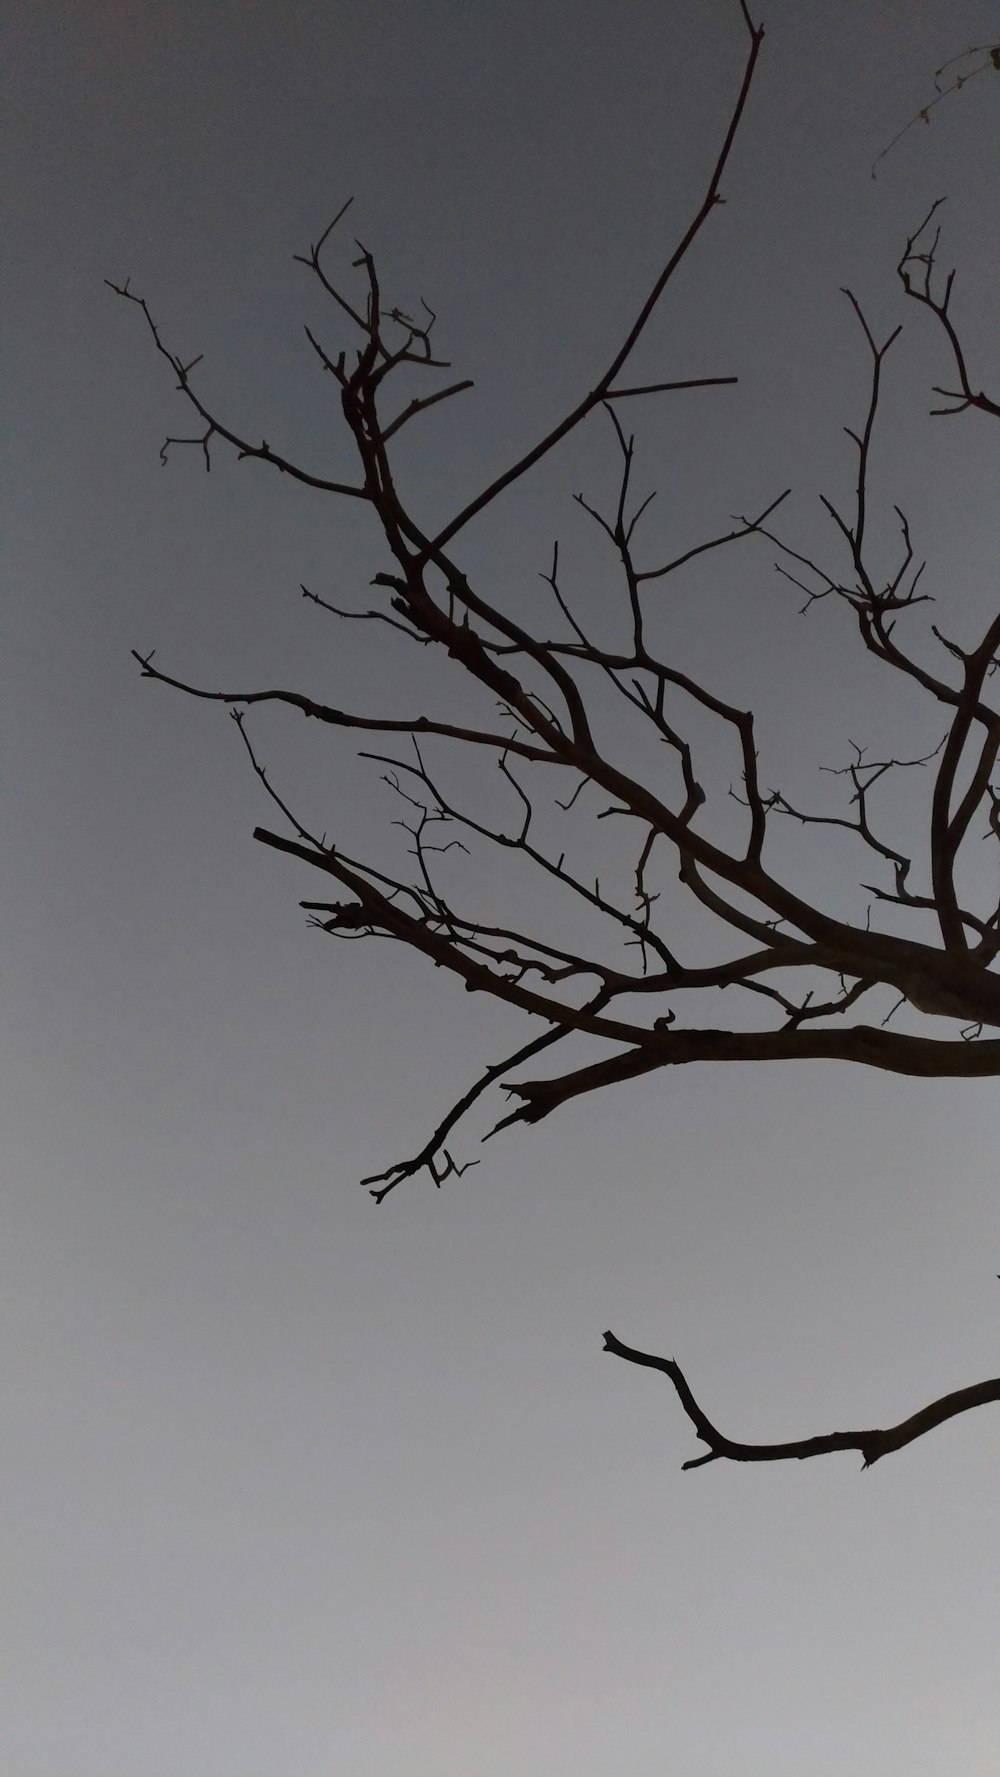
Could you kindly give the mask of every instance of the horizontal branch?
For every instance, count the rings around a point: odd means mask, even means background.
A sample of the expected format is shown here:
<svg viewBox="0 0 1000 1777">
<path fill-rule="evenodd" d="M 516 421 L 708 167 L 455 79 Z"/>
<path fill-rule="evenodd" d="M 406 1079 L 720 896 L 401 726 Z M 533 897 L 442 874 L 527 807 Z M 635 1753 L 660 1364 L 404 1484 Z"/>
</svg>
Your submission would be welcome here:
<svg viewBox="0 0 1000 1777">
<path fill-rule="evenodd" d="M 685 389 L 737 384 L 739 379 L 734 375 L 728 375 L 669 381 L 608 390 L 604 400 L 609 401 L 656 393 L 680 391 Z"/>
<path fill-rule="evenodd" d="M 342 910 L 336 925 L 357 930 L 369 927 L 410 946 L 461 979 L 469 992 L 485 992 L 566 1032 L 572 1031 L 627 1045 L 648 1042 L 654 1051 L 659 1041 L 657 1031 L 647 1031 L 621 1019 L 600 1016 L 593 1008 L 602 997 L 578 1008 L 524 987 L 520 974 L 510 977 L 497 971 L 503 966 L 502 956 L 490 956 L 497 969 L 467 954 L 449 926 L 449 917 L 436 896 L 433 917 L 428 917 L 426 902 L 418 890 L 381 876 L 369 865 L 359 865 L 331 847 L 325 848 L 310 837 L 308 845 L 257 826 L 253 831 L 254 839 L 326 872 L 350 891 L 358 905 L 345 916 Z M 406 894 L 421 908 L 417 913 L 407 912 L 399 899 Z M 376 877 L 388 890 L 376 886 Z"/>
<path fill-rule="evenodd" d="M 345 712 L 317 702 L 302 694 L 277 688 L 252 692 L 231 693 L 200 688 L 168 675 L 152 664 L 153 652 L 145 656 L 133 649 L 132 656 L 138 663 L 144 676 L 180 690 L 197 699 L 219 702 L 229 706 L 249 706 L 260 703 L 278 702 L 299 710 L 305 716 L 332 726 L 358 731 L 385 733 L 405 733 L 417 736 L 434 736 L 485 746 L 501 753 L 510 752 L 535 762 L 562 764 L 546 748 L 535 747 L 515 737 L 437 721 L 426 717 L 408 718 L 382 718 Z"/>
<path fill-rule="evenodd" d="M 683 1470 L 693 1469 L 719 1459 L 746 1462 L 801 1460 L 822 1455 L 854 1450 L 861 1454 L 866 1469 L 885 1455 L 904 1447 L 953 1417 L 987 1403 L 1000 1400 L 1000 1378 L 989 1379 L 955 1391 L 934 1401 L 895 1426 L 833 1433 L 776 1444 L 752 1444 L 731 1440 L 714 1426 L 696 1400 L 679 1365 L 673 1360 L 642 1352 L 623 1343 L 609 1330 L 604 1333 L 605 1350 L 627 1361 L 661 1370 L 672 1382 L 699 1439 L 708 1445 L 708 1453 L 682 1463 Z"/>
<path fill-rule="evenodd" d="M 950 1041 L 911 1036 L 866 1025 L 858 1025 L 843 1029 L 820 1029 L 789 1026 L 775 1031 L 738 1031 L 691 1029 L 657 1031 L 642 1049 L 633 1048 L 558 1078 L 504 1083 L 504 1089 L 525 1102 L 503 1120 L 499 1128 L 519 1122 L 536 1123 L 576 1096 L 670 1066 L 700 1061 L 784 1061 L 817 1059 L 850 1061 L 915 1078 L 985 1078 L 1000 1074 L 1000 1039 Z"/>
</svg>

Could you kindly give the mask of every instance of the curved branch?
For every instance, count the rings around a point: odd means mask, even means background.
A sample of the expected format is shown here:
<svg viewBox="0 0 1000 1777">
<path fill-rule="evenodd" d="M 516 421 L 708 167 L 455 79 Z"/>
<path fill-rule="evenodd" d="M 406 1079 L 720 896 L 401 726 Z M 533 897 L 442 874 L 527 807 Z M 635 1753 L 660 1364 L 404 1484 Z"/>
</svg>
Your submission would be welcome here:
<svg viewBox="0 0 1000 1777">
<path fill-rule="evenodd" d="M 166 461 L 166 450 L 170 443 L 198 443 L 205 454 L 206 468 L 210 469 L 209 445 L 213 436 L 222 437 L 237 450 L 239 460 L 254 458 L 264 461 L 303 484 L 322 491 L 368 500 L 370 496 L 366 488 L 314 475 L 271 449 L 265 439 L 257 446 L 227 427 L 206 408 L 189 381 L 189 373 L 200 357 L 185 365 L 164 343 L 146 300 L 130 290 L 128 280 L 123 286 L 105 278 L 104 283 L 116 294 L 134 303 L 142 310 L 157 350 L 170 364 L 178 378 L 177 388 L 188 400 L 205 423 L 206 430 L 203 436 L 196 438 L 168 438 L 161 450 L 161 460 Z"/>
<path fill-rule="evenodd" d="M 627 1361 L 661 1370 L 670 1378 L 699 1439 L 708 1445 L 708 1453 L 681 1464 L 686 1471 L 719 1459 L 746 1462 L 802 1460 L 821 1455 L 857 1450 L 862 1456 L 864 1468 L 921 1437 L 949 1419 L 987 1403 L 1000 1400 L 1000 1378 L 989 1379 L 955 1391 L 936 1400 L 895 1426 L 833 1433 L 776 1444 L 750 1444 L 729 1439 L 714 1426 L 696 1400 L 679 1365 L 673 1360 L 639 1351 L 623 1343 L 609 1330 L 604 1333 L 605 1350 Z"/>
</svg>

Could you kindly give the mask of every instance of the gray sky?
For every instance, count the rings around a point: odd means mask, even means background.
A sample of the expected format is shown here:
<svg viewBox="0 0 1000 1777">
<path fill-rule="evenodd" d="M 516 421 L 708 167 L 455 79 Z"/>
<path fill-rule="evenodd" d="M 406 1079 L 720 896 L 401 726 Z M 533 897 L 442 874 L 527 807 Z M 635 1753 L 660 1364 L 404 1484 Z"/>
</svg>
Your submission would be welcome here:
<svg viewBox="0 0 1000 1777">
<path fill-rule="evenodd" d="M 993 1777 L 1000 1740 L 996 1410 L 968 1416 L 862 1475 L 854 1459 L 681 1473 L 699 1447 L 665 1382 L 602 1356 L 601 1330 L 677 1358 L 724 1429 L 761 1441 L 892 1419 L 996 1369 L 1000 1319 L 996 1093 L 988 1082 L 921 1083 L 834 1067 L 681 1069 L 569 1107 L 536 1130 L 507 1133 L 460 1181 L 407 1183 L 377 1212 L 356 1180 L 411 1151 L 480 1066 L 516 1044 L 522 1027 L 381 945 L 336 945 L 305 929 L 295 902 L 315 885 L 249 837 L 270 812 L 223 713 L 140 681 L 130 647 L 207 684 L 290 683 L 326 699 L 385 706 L 425 694 L 408 655 L 303 604 L 298 584 L 362 606 L 383 554 L 361 515 L 220 452 L 208 477 L 195 450 L 156 461 L 162 435 L 190 428 L 139 322 L 101 283 L 129 276 L 235 424 L 333 475 L 349 461 L 300 322 L 348 344 L 294 262 L 345 198 L 395 300 L 435 306 L 441 345 L 476 389 L 437 413 L 401 461 L 417 511 L 445 518 L 590 383 L 701 194 L 739 77 L 744 42 L 736 1 L 346 4 L 346 0 L 55 0 L 12 8 L 7 34 L 9 235 L 5 820 L 4 1561 L 0 1765 L 16 1777 L 797 1777 Z M 847 495 L 868 366 L 840 285 L 852 285 L 879 333 L 907 322 L 894 356 L 875 490 L 910 510 L 947 629 L 978 640 L 997 585 L 995 425 L 924 417 L 945 360 L 893 277 L 904 236 L 942 192 L 959 316 L 988 381 L 996 284 L 996 80 L 984 76 L 903 141 L 871 182 L 872 158 L 928 93 L 935 65 L 996 33 L 996 8 L 978 0 L 767 0 L 760 77 L 718 211 L 635 362 L 644 378 L 739 373 L 741 386 L 635 406 L 640 480 L 660 490 L 650 547 L 681 550 L 794 483 L 789 534 L 828 547 L 817 492 Z M 848 738 L 906 750 L 938 729 L 859 658 L 843 614 L 823 607 L 805 622 L 762 551 L 728 575 L 691 577 L 664 618 L 679 655 L 758 707 L 770 774 L 818 798 L 816 766 L 845 758 Z M 492 596 L 535 600 L 558 534 L 585 609 L 604 611 L 612 583 L 571 494 L 614 491 L 615 457 L 599 424 L 466 534 L 462 558 Z M 264 717 L 253 730 L 268 764 L 328 832 L 379 845 L 397 806 L 349 748 Z M 858 860 L 789 838 L 800 884 L 845 894 Z"/>
</svg>

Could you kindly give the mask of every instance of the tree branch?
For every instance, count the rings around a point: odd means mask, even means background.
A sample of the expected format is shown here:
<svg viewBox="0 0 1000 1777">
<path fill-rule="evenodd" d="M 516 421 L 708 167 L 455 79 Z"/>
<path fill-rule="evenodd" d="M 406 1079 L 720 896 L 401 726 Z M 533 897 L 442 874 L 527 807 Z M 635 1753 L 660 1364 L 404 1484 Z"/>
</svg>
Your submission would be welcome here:
<svg viewBox="0 0 1000 1777">
<path fill-rule="evenodd" d="M 635 495 L 635 440 L 619 424 L 619 399 L 734 380 L 723 376 L 624 384 L 623 371 L 671 279 L 716 206 L 764 36 L 739 0 L 748 43 L 742 82 L 703 198 L 601 375 L 556 426 L 433 535 L 397 485 L 391 444 L 404 425 L 468 386 L 467 378 L 399 403 L 399 369 L 446 369 L 432 342 L 435 314 L 387 305 L 373 255 L 359 242 L 352 266 L 362 294 L 346 297 L 326 269 L 326 247 L 347 206 L 301 259 L 357 333 L 353 351 L 329 349 L 310 332 L 311 348 L 336 385 L 358 481 L 319 478 L 224 425 L 191 386 L 193 368 L 167 349 L 146 303 L 123 285 L 111 286 L 141 309 L 152 338 L 202 422 L 206 463 L 216 436 L 323 491 L 365 499 L 391 561 L 373 576 L 380 608 L 350 612 L 302 590 L 335 614 L 392 626 L 428 650 L 460 693 L 438 716 L 352 712 L 289 689 L 211 690 L 161 672 L 151 652 L 134 654 L 144 676 L 235 712 L 254 770 L 293 830 L 292 839 L 257 828 L 256 838 L 326 873 L 345 898 L 306 905 L 324 931 L 346 939 L 382 937 L 413 948 L 459 981 L 545 1023 L 546 1031 L 492 1069 L 445 1116 L 419 1159 L 388 1170 L 393 1182 L 425 1166 L 437 1180 L 455 1169 L 443 1148 L 464 1106 L 558 1038 L 571 1033 L 614 1050 L 560 1078 L 506 1083 L 517 1103 L 497 1126 L 538 1119 L 576 1095 L 656 1069 L 705 1060 L 839 1059 L 922 1077 L 1000 1074 L 1000 1040 L 980 1034 L 1000 1027 L 1000 908 L 994 874 L 966 869 L 979 815 L 991 844 L 1000 841 L 1000 717 L 989 687 L 1000 657 L 1000 617 L 972 650 L 934 630 L 947 659 L 939 674 L 902 643 L 899 625 L 927 600 L 906 517 L 896 506 L 901 540 L 889 575 L 872 566 L 872 453 L 891 334 L 880 344 L 854 296 L 847 292 L 870 359 L 870 380 L 847 503 L 823 498 L 845 560 L 832 569 L 784 542 L 770 524 L 789 492 L 703 541 L 670 535 L 642 560 L 636 542 L 653 494 Z M 850 815 L 813 815 L 761 784 L 755 714 L 687 670 L 658 638 L 664 581 L 752 536 L 778 549 L 780 570 L 806 593 L 806 607 L 830 596 L 848 608 L 869 653 L 949 713 L 924 825 L 925 851 L 889 844 L 869 818 L 869 793 L 910 759 L 857 757 L 845 770 L 853 793 Z M 446 548 L 476 516 L 601 406 L 608 412 L 620 460 L 616 488 L 608 504 L 577 498 L 611 550 L 620 603 L 601 599 L 599 640 L 560 580 L 558 544 L 545 579 L 566 630 L 552 638 L 527 599 L 511 607 L 480 589 Z M 242 712 L 257 703 L 272 703 L 345 733 L 410 736 L 416 762 L 372 752 L 407 805 L 399 821 L 408 861 L 382 869 L 307 831 L 255 760 Z M 893 875 L 892 888 L 866 886 L 862 916 L 844 917 L 813 892 L 808 900 L 771 866 L 774 815 L 853 832 Z M 555 945 L 526 919 L 461 907 L 449 887 L 466 845 L 515 855 L 556 909 L 598 935 Z M 935 279 L 936 234 L 925 244 L 933 210 L 907 246 L 899 268 L 905 292 L 930 310 L 949 340 L 964 404 L 1000 411 L 972 389 L 961 343 Z M 695 1006 L 704 1028 L 678 1027 L 677 995 L 722 994 L 736 986 L 776 1021 L 772 1029 L 717 1028 L 714 1007 Z M 954 1040 L 850 1022 L 875 988 L 887 989 L 920 1018 L 957 1021 Z M 466 761 L 493 758 L 515 805 L 494 818 L 492 778 L 456 794 L 430 751 L 440 742 Z M 602 877 L 580 844 L 606 822 L 624 823 L 625 840 Z M 718 788 L 718 763 L 701 734 L 712 726 L 725 745 L 730 788 Z M 480 725 L 463 718 L 469 688 L 500 711 Z M 911 921 L 917 937 L 872 929 L 872 915 Z M 664 876 L 673 873 L 694 917 L 686 928 Z M 937 914 L 941 942 L 924 941 L 928 913 Z M 552 790 L 551 766 L 570 776 L 566 792 Z M 713 923 L 718 948 L 705 950 L 701 932 Z"/>
<path fill-rule="evenodd" d="M 708 1446 L 707 1454 L 683 1462 L 682 1469 L 690 1470 L 720 1459 L 742 1462 L 764 1462 L 806 1459 L 823 1455 L 857 1450 L 861 1455 L 866 1469 L 885 1456 L 906 1446 L 948 1420 L 982 1405 L 1000 1400 L 1000 1378 L 983 1381 L 945 1395 L 898 1424 L 887 1428 L 837 1432 L 776 1444 L 750 1444 L 729 1439 L 714 1426 L 696 1400 L 679 1365 L 673 1360 L 638 1351 L 622 1342 L 609 1330 L 604 1333 L 604 1350 L 635 1364 L 658 1369 L 669 1377 L 699 1439 Z"/>
<path fill-rule="evenodd" d="M 765 33 L 763 26 L 755 26 L 743 1 L 740 6 L 751 39 L 742 81 L 721 149 L 700 207 L 661 271 L 620 347 L 595 385 L 558 424 L 469 503 L 438 533 L 428 551 L 428 558 L 445 547 L 464 526 L 553 449 L 598 406 L 615 395 L 613 385 L 642 334 L 663 293 L 716 205 L 722 202 L 719 186 L 746 106 Z"/>
</svg>

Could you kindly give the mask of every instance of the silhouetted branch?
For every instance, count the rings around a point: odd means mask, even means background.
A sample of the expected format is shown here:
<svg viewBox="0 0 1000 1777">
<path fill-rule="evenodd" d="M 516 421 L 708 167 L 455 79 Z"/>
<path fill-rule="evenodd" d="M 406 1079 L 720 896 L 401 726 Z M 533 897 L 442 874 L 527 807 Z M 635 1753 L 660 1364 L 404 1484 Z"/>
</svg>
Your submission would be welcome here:
<svg viewBox="0 0 1000 1777">
<path fill-rule="evenodd" d="M 143 676 L 159 681 L 198 699 L 248 707 L 260 703 L 277 702 L 299 710 L 303 715 L 330 726 L 354 730 L 436 736 L 458 740 L 471 745 L 480 745 L 502 753 L 511 752 L 536 762 L 558 763 L 546 749 L 533 747 L 508 734 L 492 733 L 421 717 L 411 719 L 370 717 L 341 711 L 315 701 L 299 693 L 277 689 L 235 693 L 209 690 L 198 687 L 167 674 L 152 664 L 154 650 L 145 656 L 132 649 L 132 657 L 139 663 Z"/>
<path fill-rule="evenodd" d="M 737 1462 L 765 1462 L 804 1459 L 854 1450 L 861 1454 L 864 1468 L 868 1468 L 883 1457 L 906 1446 L 955 1416 L 1000 1399 L 1000 1378 L 982 1381 L 939 1398 L 900 1423 L 888 1428 L 838 1432 L 775 1444 L 751 1444 L 732 1440 L 716 1428 L 697 1402 L 679 1365 L 673 1360 L 641 1352 L 619 1341 L 610 1330 L 604 1333 L 605 1350 L 629 1362 L 658 1369 L 669 1377 L 699 1439 L 709 1447 L 706 1454 L 683 1462 L 682 1469 L 690 1470 L 722 1458 Z"/>
<path fill-rule="evenodd" d="M 327 261 L 344 207 L 301 260 L 357 334 L 353 351 L 309 342 L 337 389 L 358 480 L 328 482 L 225 426 L 191 387 L 193 367 L 168 351 L 143 299 L 114 286 L 141 309 L 154 343 L 204 424 L 203 450 L 217 437 L 325 491 L 363 497 L 391 560 L 372 577 L 377 602 L 357 611 L 301 590 L 333 615 L 397 628 L 442 664 L 440 706 L 424 715 L 345 710 L 291 689 L 211 690 L 161 671 L 151 652 L 134 654 L 144 676 L 235 711 L 252 765 L 295 837 L 257 830 L 256 838 L 325 873 L 337 896 L 304 906 L 328 935 L 404 943 L 475 991 L 542 1021 L 546 1031 L 482 1077 L 441 1120 L 424 1159 L 389 1170 L 393 1183 L 426 1165 L 433 1173 L 461 1113 L 487 1087 L 502 1084 L 516 1102 L 496 1127 L 539 1120 L 574 1096 L 644 1073 L 697 1061 L 836 1058 L 920 1077 L 970 1077 L 1000 1073 L 1000 1020 L 1000 904 L 993 876 L 977 900 L 964 870 L 973 838 L 1000 842 L 1000 716 L 989 686 L 1000 655 L 1000 617 L 975 646 L 934 629 L 943 657 L 936 672 L 905 632 L 927 597 L 908 519 L 896 506 L 899 542 L 889 571 L 873 566 L 871 460 L 893 330 L 877 339 L 855 295 L 846 291 L 868 354 L 871 381 L 860 426 L 847 429 L 856 456 L 847 500 L 824 496 L 836 560 L 790 546 L 773 526 L 790 490 L 710 536 L 646 546 L 652 491 L 636 490 L 637 441 L 619 423 L 619 398 L 732 382 L 730 376 L 624 384 L 621 376 L 666 288 L 721 197 L 720 184 L 745 107 L 764 35 L 740 0 L 748 42 L 741 84 L 705 194 L 601 373 L 568 413 L 433 534 L 397 487 L 392 450 L 401 427 L 470 385 L 465 378 L 408 399 L 392 398 L 400 368 L 436 375 L 448 365 L 434 347 L 434 311 L 386 302 L 373 254 L 358 241 L 350 267 L 361 293 L 344 294 Z M 871 656 L 945 714 L 945 736 L 935 752 L 869 761 L 861 747 L 839 775 L 850 796 L 846 812 L 815 813 L 761 782 L 755 713 L 685 667 L 659 637 L 665 581 L 737 544 L 776 549 L 779 569 L 813 602 L 831 597 L 846 608 Z M 480 588 L 450 548 L 465 527 L 599 408 L 609 416 L 619 465 L 610 500 L 577 497 L 620 589 L 601 603 L 599 637 L 561 573 L 558 544 L 544 579 L 554 602 L 543 625 L 529 601 L 511 607 Z M 406 856 L 394 874 L 308 832 L 255 759 L 243 714 L 264 703 L 295 711 L 333 731 L 410 737 L 412 758 L 372 752 L 399 798 Z M 861 887 L 867 904 L 856 918 L 799 893 L 772 865 L 774 820 L 852 833 L 887 878 Z M 543 889 L 556 929 L 463 906 L 453 888 L 466 847 L 517 859 Z M 903 287 L 946 330 L 964 405 L 997 408 L 973 391 L 949 307 L 952 279 L 938 292 L 930 213 L 899 261 Z M 905 766 L 922 768 L 930 782 L 923 844 L 906 850 L 886 839 L 870 805 Z M 561 1033 L 597 1041 L 602 1055 L 557 1079 L 510 1078 Z M 889 1030 L 875 995 L 954 1029 Z M 493 757 L 498 773 L 456 790 L 449 762 Z M 592 863 L 599 822 L 620 827 L 623 838 L 602 874 Z M 872 929 L 872 915 L 889 908 L 917 937 Z M 715 728 L 730 786 L 719 793 L 720 758 L 705 754 L 704 729 Z M 687 896 L 698 926 L 678 921 L 667 877 Z M 456 678 L 481 701 L 482 715 L 448 697 Z M 761 1028 L 741 1029 L 732 1002 L 761 1013 Z M 563 918 L 579 920 L 586 936 L 564 942 Z M 926 941 L 926 914 L 937 916 L 941 942 Z"/>
<path fill-rule="evenodd" d="M 428 547 L 428 556 L 445 547 L 468 522 L 551 451 L 597 407 L 612 397 L 613 385 L 643 333 L 664 292 L 714 208 L 721 202 L 720 185 L 751 89 L 759 53 L 765 34 L 763 26 L 754 26 L 744 1 L 740 7 L 751 40 L 741 86 L 716 163 L 700 206 L 681 239 L 664 266 L 612 360 L 595 385 L 559 423 L 469 503 L 441 530 Z"/>
<path fill-rule="evenodd" d="M 326 492 L 366 499 L 368 495 L 364 487 L 318 476 L 296 465 L 287 458 L 271 449 L 265 439 L 257 446 L 231 429 L 210 412 L 192 386 L 188 373 L 202 360 L 200 355 L 186 364 L 166 347 L 146 301 L 130 290 L 128 281 L 122 286 L 105 278 L 106 285 L 118 295 L 134 303 L 141 309 L 157 350 L 170 364 L 177 376 L 177 387 L 205 422 L 205 433 L 191 439 L 168 437 L 161 451 L 161 461 L 166 462 L 167 449 L 172 443 L 201 445 L 205 456 L 206 468 L 210 469 L 209 443 L 214 436 L 224 439 L 236 448 L 239 459 L 259 459 L 311 487 Z"/>
<path fill-rule="evenodd" d="M 906 295 L 926 308 L 935 316 L 948 341 L 959 381 L 959 391 L 934 390 L 954 404 L 946 408 L 931 409 L 936 414 L 955 414 L 972 407 L 995 417 L 1000 417 L 1000 402 L 980 390 L 975 392 L 971 385 L 963 348 L 949 312 L 956 272 L 951 271 L 945 279 L 943 295 L 939 298 L 934 295 L 933 286 L 941 228 L 935 228 L 927 244 L 921 249 L 918 244 L 944 200 L 937 199 L 918 228 L 908 239 L 897 270 Z M 1000 57 L 1000 46 L 995 47 Z"/>
<path fill-rule="evenodd" d="M 161 671 L 150 652 L 133 654 L 143 676 L 230 710 L 254 772 L 291 833 L 255 828 L 255 839 L 322 874 L 328 898 L 302 901 L 311 928 L 348 941 L 401 943 L 464 986 L 533 1020 L 535 1034 L 461 1090 L 413 1155 L 364 1180 L 376 1202 L 422 1171 L 438 1186 L 478 1162 L 456 1162 L 449 1144 L 462 1119 L 487 1092 L 501 1087 L 511 1104 L 490 1132 L 543 1119 L 575 1097 L 664 1069 L 701 1062 L 839 1060 L 925 1079 L 1000 1076 L 1000 901 L 995 870 L 969 869 L 972 841 L 1000 844 L 1000 710 L 996 706 L 1000 615 L 977 642 L 930 627 L 939 649 L 930 667 L 912 627 L 930 595 L 905 512 L 875 507 L 871 464 L 888 355 L 900 328 L 879 340 L 849 290 L 871 371 L 863 418 L 847 431 L 855 457 L 847 496 L 821 494 L 831 541 L 807 554 L 774 528 L 790 490 L 706 537 L 669 532 L 647 548 L 654 491 L 637 490 L 637 442 L 618 420 L 626 399 L 736 383 L 732 374 L 625 384 L 626 369 L 664 294 L 713 212 L 754 79 L 764 32 L 738 0 L 748 40 L 741 82 L 704 195 L 596 378 L 555 423 L 434 530 L 397 485 L 393 446 L 401 429 L 472 385 L 465 377 L 440 386 L 435 314 L 424 301 L 404 308 L 385 299 L 374 254 L 356 240 L 345 292 L 329 262 L 350 199 L 300 260 L 354 334 L 351 346 L 331 345 L 307 327 L 308 348 L 335 386 L 355 479 L 322 476 L 224 423 L 191 380 L 200 362 L 169 350 L 146 302 L 123 283 L 109 286 L 136 307 L 197 421 L 191 436 L 169 436 L 162 447 L 199 446 L 208 470 L 219 441 L 321 492 L 365 501 L 384 550 L 367 608 L 354 610 L 302 588 L 303 596 L 337 617 L 396 628 L 440 665 L 440 704 L 427 716 L 345 710 L 291 689 L 211 690 Z M 843 608 L 868 654 L 943 718 L 944 736 L 933 752 L 869 759 L 861 746 L 836 775 L 847 812 L 814 813 L 762 784 L 755 713 L 679 661 L 663 623 L 666 583 L 742 544 L 776 551 L 776 570 L 804 596 L 804 612 L 823 600 Z M 602 408 L 618 455 L 611 498 L 575 496 L 614 587 L 586 612 L 553 547 L 542 616 L 531 599 L 507 600 L 471 577 L 453 547 L 465 528 Z M 306 827 L 255 755 L 247 712 L 257 704 L 277 705 L 338 732 L 407 736 L 413 756 L 363 750 L 396 798 L 396 862 L 359 857 Z M 605 1349 L 668 1375 L 708 1454 L 687 1462 L 784 1460 L 857 1449 L 867 1466 L 958 1414 L 1000 1397 L 992 1380 L 941 1398 L 897 1426 L 766 1445 L 736 1443 L 707 1420 L 677 1363 L 625 1347 L 609 1331 Z M 908 241 L 896 269 L 904 292 L 944 333 L 955 375 L 938 412 L 1000 415 L 1000 402 L 975 387 L 951 309 L 956 274 L 938 276 L 937 203 Z M 872 874 L 861 913 L 846 915 L 813 870 L 808 898 L 774 865 L 774 819 L 845 831 L 861 842 Z M 531 918 L 466 902 L 468 853 L 514 860 L 541 892 Z M 919 767 L 926 813 L 909 850 L 889 841 L 872 801 Z M 524 1077 L 522 1071 L 569 1035 L 588 1056 L 559 1077 Z M 886 518 L 897 539 L 888 572 L 869 540 Z M 786 677 L 787 633 L 777 634 L 773 653 Z M 430 377 L 429 392 L 411 396 L 411 372 Z M 872 928 L 884 910 L 907 934 Z M 999 46 L 982 46 L 983 66 L 1000 66 Z M 887 1028 L 901 1010 L 917 1029 Z M 752 1004 L 760 1027 L 739 1027 Z"/>
<path fill-rule="evenodd" d="M 552 1028 L 523 1046 L 500 1062 L 489 1067 L 455 1103 L 417 1154 L 361 1181 L 367 1187 L 376 1203 L 381 1203 L 398 1184 L 426 1169 L 437 1187 L 449 1176 L 459 1175 L 479 1160 L 456 1165 L 444 1144 L 456 1124 L 492 1084 L 509 1069 L 520 1065 L 564 1038 L 569 1033 L 559 1028 Z"/>
</svg>

